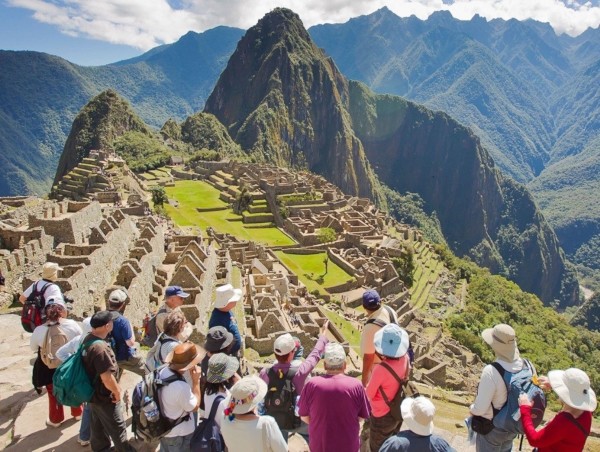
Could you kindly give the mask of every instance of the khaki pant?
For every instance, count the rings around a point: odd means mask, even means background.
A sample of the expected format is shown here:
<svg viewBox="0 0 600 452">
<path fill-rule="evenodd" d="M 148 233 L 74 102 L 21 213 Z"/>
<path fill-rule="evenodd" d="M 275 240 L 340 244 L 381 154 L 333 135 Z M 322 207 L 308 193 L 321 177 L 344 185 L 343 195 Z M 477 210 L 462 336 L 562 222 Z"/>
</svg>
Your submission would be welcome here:
<svg viewBox="0 0 600 452">
<path fill-rule="evenodd" d="M 120 369 L 119 376 L 119 381 L 123 370 L 127 370 L 131 372 L 135 373 L 143 377 L 146 375 L 147 371 L 144 360 L 140 355 L 130 356 L 127 360 L 119 361 L 117 363 Z"/>
</svg>

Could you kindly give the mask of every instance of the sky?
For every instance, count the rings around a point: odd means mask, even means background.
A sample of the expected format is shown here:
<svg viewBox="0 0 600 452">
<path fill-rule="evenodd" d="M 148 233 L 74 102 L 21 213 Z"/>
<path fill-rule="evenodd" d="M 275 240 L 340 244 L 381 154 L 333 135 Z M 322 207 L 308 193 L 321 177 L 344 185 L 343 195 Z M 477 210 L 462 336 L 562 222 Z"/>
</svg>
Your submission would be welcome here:
<svg viewBox="0 0 600 452">
<path fill-rule="evenodd" d="M 566 33 L 574 37 L 590 27 L 600 27 L 600 0 L 277 0 L 0 0 L 0 50 L 32 50 L 58 55 L 74 63 L 87 66 L 106 64 L 137 56 L 153 47 L 174 42 L 189 31 L 201 32 L 222 25 L 247 29 L 275 7 L 287 7 L 298 13 L 307 28 L 313 25 L 325 23 L 343 23 L 354 17 L 371 13 L 385 6 L 401 17 L 413 15 L 425 20 L 432 12 L 448 9 L 456 19 L 469 20 L 475 13 L 488 19 L 533 19 L 550 24 L 558 34 Z"/>
</svg>

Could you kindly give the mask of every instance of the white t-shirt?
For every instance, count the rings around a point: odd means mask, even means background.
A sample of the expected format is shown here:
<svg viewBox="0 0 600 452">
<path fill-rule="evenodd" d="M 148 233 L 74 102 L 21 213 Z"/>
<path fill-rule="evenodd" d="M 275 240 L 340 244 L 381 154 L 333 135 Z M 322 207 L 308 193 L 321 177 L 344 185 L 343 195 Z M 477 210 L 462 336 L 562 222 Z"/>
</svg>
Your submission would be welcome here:
<svg viewBox="0 0 600 452">
<path fill-rule="evenodd" d="M 245 420 L 235 419 L 231 422 L 228 417 L 223 419 L 221 427 L 221 432 L 229 452 L 288 452 L 288 447 L 274 418 L 270 416 L 261 416 L 257 419 L 251 420 Z"/>
<path fill-rule="evenodd" d="M 60 327 L 67 337 L 68 341 L 70 341 L 77 336 L 82 335 L 82 331 L 78 323 L 71 319 L 61 318 L 59 321 Z M 43 345 L 48 327 L 45 323 L 36 327 L 30 339 L 30 347 L 32 351 L 37 352 L 38 348 L 42 347 Z"/>
<path fill-rule="evenodd" d="M 490 363 L 484 367 L 481 376 L 475 401 L 470 408 L 470 413 L 490 419 L 493 418 L 493 407 L 499 409 L 506 403 L 507 397 L 507 390 L 505 382 L 498 371 Z M 523 361 L 521 358 L 517 358 L 514 362 L 509 362 L 499 359 L 495 360 L 508 372 L 514 373 L 522 369 Z"/>
<path fill-rule="evenodd" d="M 161 403 L 163 415 L 173 420 L 178 419 L 187 413 L 190 413 L 190 418 L 175 427 L 165 436 L 170 437 L 186 436 L 194 432 L 195 428 L 193 417 L 191 413 L 199 402 L 192 392 L 191 387 L 186 381 L 175 381 L 160 390 L 159 395 Z M 173 371 L 166 366 L 160 372 L 160 377 L 164 379 L 175 374 Z"/>
<path fill-rule="evenodd" d="M 218 395 L 223 395 L 225 398 L 221 400 L 221 401 L 215 415 L 215 421 L 220 428 L 224 417 L 224 411 L 227 406 L 229 402 L 230 393 L 227 389 L 225 393 L 221 392 L 208 395 L 205 394 L 204 399 L 205 409 L 199 411 L 199 416 L 204 419 L 208 419 L 214 403 Z"/>
<path fill-rule="evenodd" d="M 62 298 L 62 294 L 61 290 L 58 285 L 49 281 L 43 280 L 39 280 L 28 287 L 22 294 L 27 298 L 30 296 L 33 291 L 34 287 L 37 287 L 40 291 L 44 286 L 45 284 L 50 283 L 50 284 L 46 289 L 43 296 L 44 300 L 47 300 L 58 296 Z"/>
</svg>

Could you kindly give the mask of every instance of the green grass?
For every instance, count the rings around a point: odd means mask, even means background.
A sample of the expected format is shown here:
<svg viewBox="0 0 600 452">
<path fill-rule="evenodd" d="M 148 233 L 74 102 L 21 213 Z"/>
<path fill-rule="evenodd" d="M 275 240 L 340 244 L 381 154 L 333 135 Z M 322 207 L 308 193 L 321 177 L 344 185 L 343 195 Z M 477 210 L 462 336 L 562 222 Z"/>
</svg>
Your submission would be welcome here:
<svg viewBox="0 0 600 452">
<path fill-rule="evenodd" d="M 354 278 L 330 260 L 328 264 L 328 271 L 325 276 L 325 265 L 323 261 L 326 255 L 325 253 L 320 253 L 307 255 L 289 254 L 280 251 L 275 254 L 293 273 L 297 274 L 299 278 L 307 287 L 309 291 L 318 290 L 322 293 L 326 293 L 325 287 L 333 286 L 341 284 Z M 323 276 L 322 282 L 315 281 L 321 276 Z"/>
<path fill-rule="evenodd" d="M 230 208 L 221 211 L 199 213 L 195 208 L 229 207 L 226 203 L 219 199 L 220 191 L 204 181 L 189 181 L 176 181 L 174 187 L 166 187 L 168 198 L 178 200 L 179 206 L 165 205 L 167 212 L 173 221 L 180 227 L 193 226 L 198 226 L 205 230 L 209 226 L 219 233 L 229 233 L 243 240 L 250 240 L 272 246 L 291 245 L 295 243 L 291 238 L 275 227 L 255 228 L 245 228 L 241 221 L 227 221 L 237 217 Z"/>
<path fill-rule="evenodd" d="M 324 308 L 323 311 L 330 321 L 333 324 L 337 327 L 342 334 L 345 339 L 356 352 L 359 353 L 361 333 L 353 326 L 351 322 L 347 320 L 336 312 Z"/>
</svg>

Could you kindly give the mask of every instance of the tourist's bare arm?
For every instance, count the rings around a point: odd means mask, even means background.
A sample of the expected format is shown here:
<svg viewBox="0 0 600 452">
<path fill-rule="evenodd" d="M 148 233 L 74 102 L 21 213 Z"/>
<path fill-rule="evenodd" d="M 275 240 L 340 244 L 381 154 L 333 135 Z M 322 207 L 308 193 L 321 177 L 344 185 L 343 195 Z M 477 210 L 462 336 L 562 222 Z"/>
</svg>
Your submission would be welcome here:
<svg viewBox="0 0 600 452">
<path fill-rule="evenodd" d="M 301 416 L 301 420 L 307 424 L 311 423 L 310 422 L 310 416 Z"/>
<path fill-rule="evenodd" d="M 364 388 L 368 383 L 373 365 L 374 364 L 375 354 L 364 354 L 363 358 L 362 375 L 361 380 Z"/>
<path fill-rule="evenodd" d="M 114 403 L 121 401 L 121 390 L 112 372 L 109 370 L 99 375 L 105 387 L 112 393 Z"/>
</svg>

